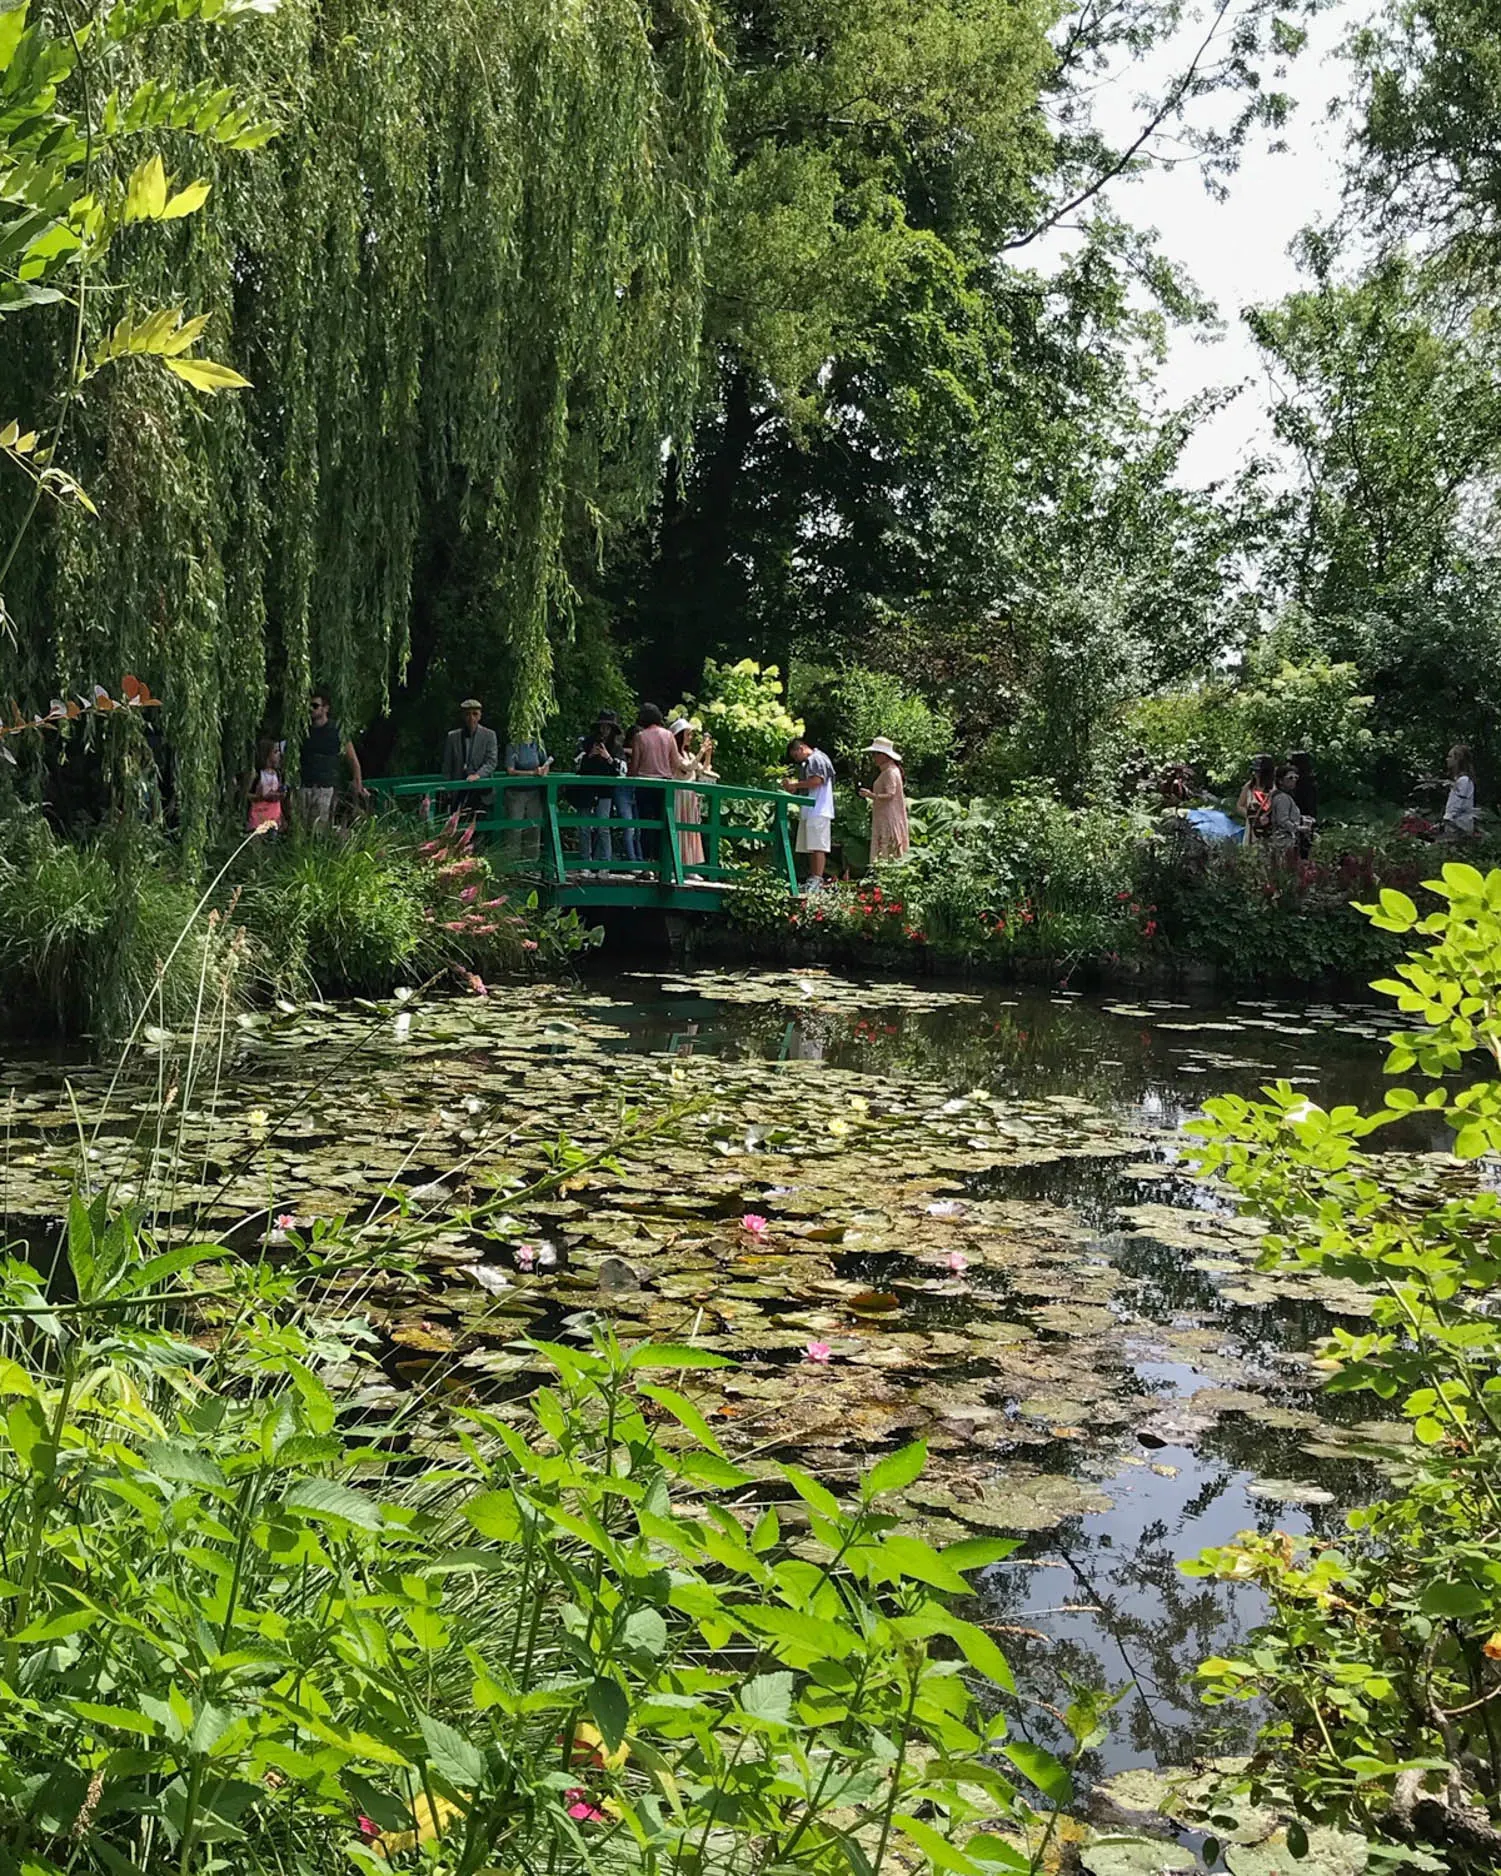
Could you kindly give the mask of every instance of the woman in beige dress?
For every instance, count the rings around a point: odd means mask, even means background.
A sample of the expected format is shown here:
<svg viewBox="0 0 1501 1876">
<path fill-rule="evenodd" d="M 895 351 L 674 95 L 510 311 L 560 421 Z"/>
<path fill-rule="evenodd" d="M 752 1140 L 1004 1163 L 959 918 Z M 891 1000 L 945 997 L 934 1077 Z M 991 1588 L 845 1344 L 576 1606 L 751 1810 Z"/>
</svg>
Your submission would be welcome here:
<svg viewBox="0 0 1501 1876">
<path fill-rule="evenodd" d="M 700 752 L 693 748 L 694 727 L 684 718 L 680 718 L 670 726 L 677 742 L 676 773 L 684 779 L 717 780 L 710 765 L 713 755 L 713 741 L 706 739 Z M 685 823 L 700 824 L 702 819 L 701 799 L 696 792 L 678 791 L 674 797 L 674 815 L 680 826 Z M 704 867 L 705 859 L 702 837 L 696 833 L 679 831 L 681 862 L 684 870 Z"/>
<path fill-rule="evenodd" d="M 872 805 L 871 862 L 901 859 L 908 853 L 910 843 L 902 760 L 888 739 L 878 736 L 864 752 L 875 760 L 877 773 L 873 788 L 859 791 Z"/>
</svg>

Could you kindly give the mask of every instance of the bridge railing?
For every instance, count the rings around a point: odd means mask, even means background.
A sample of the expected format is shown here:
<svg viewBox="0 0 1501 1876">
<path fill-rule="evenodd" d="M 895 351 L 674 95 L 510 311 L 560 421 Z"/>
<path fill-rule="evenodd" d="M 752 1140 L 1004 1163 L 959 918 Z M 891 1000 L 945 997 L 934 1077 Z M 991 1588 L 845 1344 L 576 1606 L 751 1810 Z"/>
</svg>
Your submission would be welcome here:
<svg viewBox="0 0 1501 1876">
<path fill-rule="evenodd" d="M 479 781 L 448 781 L 439 776 L 367 778 L 367 786 L 382 804 L 411 808 L 442 821 L 458 809 L 491 844 L 490 861 L 498 872 L 539 875 L 559 889 L 596 887 L 599 871 L 679 889 L 701 884 L 733 884 L 746 870 L 736 851 L 767 847 L 771 867 L 797 890 L 789 795 L 782 791 L 637 776 L 613 785 L 608 778 L 553 773 L 544 777 L 499 775 Z M 637 813 L 624 819 L 579 809 L 617 788 L 634 790 Z M 643 858 L 627 859 L 621 850 L 625 829 L 638 830 Z M 601 845 L 592 832 L 610 836 L 611 855 L 607 860 L 584 851 Z"/>
</svg>

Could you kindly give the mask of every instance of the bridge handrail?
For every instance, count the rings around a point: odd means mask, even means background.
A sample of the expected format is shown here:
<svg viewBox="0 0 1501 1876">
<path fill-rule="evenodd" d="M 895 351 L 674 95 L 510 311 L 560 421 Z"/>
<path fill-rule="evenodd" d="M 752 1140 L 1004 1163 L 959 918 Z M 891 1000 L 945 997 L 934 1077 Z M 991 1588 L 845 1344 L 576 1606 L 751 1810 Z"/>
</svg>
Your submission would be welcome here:
<svg viewBox="0 0 1501 1876">
<path fill-rule="evenodd" d="M 797 886 L 790 813 L 794 798 L 789 792 L 686 777 L 617 777 L 560 772 L 514 775 L 501 772 L 476 780 L 448 780 L 440 776 L 368 778 L 367 786 L 377 798 L 390 804 L 436 797 L 446 804 L 463 795 L 489 798 L 491 814 L 473 823 L 478 833 L 511 837 L 497 867 L 504 872 L 538 871 L 562 891 L 585 892 L 607 903 L 614 889 L 602 889 L 591 857 L 566 849 L 561 835 L 567 829 L 648 830 L 662 845 L 652 858 L 614 858 L 603 864 L 611 874 L 655 873 L 658 892 L 702 889 L 713 884 L 733 884 L 744 865 L 721 863 L 724 843 L 767 845 L 772 862 L 794 892 Z M 570 798 L 576 792 L 595 798 L 611 795 L 618 789 L 631 789 L 649 798 L 661 796 L 660 811 L 625 819 L 606 814 L 573 812 Z M 741 802 L 753 807 L 770 806 L 769 825 L 744 826 L 725 819 L 725 809 Z M 523 817 L 510 813 L 507 797 L 520 793 L 541 793 L 541 813 Z M 680 817 L 678 796 L 701 797 L 707 810 L 702 819 Z M 684 862 L 684 836 L 699 840 L 702 858 Z M 539 848 L 533 855 L 521 853 L 519 836 L 529 836 Z"/>
<path fill-rule="evenodd" d="M 788 805 L 797 799 L 785 791 L 688 778 L 626 776 L 615 779 L 605 776 L 553 771 L 546 775 L 530 774 L 512 775 L 500 770 L 491 776 L 476 780 L 447 780 L 440 775 L 393 778 L 365 777 L 365 785 L 372 793 L 396 798 L 417 797 L 437 792 L 446 794 L 545 787 L 550 785 L 588 789 L 603 794 L 619 788 L 692 792 L 705 796 Z"/>
</svg>

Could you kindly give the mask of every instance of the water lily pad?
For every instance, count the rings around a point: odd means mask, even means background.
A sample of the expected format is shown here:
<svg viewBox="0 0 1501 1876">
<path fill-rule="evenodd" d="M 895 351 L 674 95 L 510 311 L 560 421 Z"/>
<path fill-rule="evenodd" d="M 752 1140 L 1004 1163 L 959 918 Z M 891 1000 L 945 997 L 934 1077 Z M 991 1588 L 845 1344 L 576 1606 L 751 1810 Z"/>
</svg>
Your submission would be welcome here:
<svg viewBox="0 0 1501 1876">
<path fill-rule="evenodd" d="M 1192 1852 L 1169 1840 L 1140 1837 L 1110 1836 L 1099 1838 L 1079 1850 L 1080 1865 L 1093 1876 L 1166 1876 L 1170 1872 L 1195 1869 L 1199 1860 Z"/>
</svg>

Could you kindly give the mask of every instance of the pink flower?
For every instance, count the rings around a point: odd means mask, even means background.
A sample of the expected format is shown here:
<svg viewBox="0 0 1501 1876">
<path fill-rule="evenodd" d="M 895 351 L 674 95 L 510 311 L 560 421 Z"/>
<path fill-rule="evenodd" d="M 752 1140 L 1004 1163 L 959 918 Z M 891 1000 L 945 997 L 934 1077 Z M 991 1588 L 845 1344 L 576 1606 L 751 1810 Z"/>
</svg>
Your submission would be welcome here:
<svg viewBox="0 0 1501 1876">
<path fill-rule="evenodd" d="M 606 1821 L 606 1813 L 591 1802 L 582 1788 L 572 1788 L 565 1793 L 565 1800 L 569 1817 L 577 1821 L 599 1822 Z"/>
<path fill-rule="evenodd" d="M 377 1839 L 381 1834 L 377 1825 L 367 1816 L 362 1814 L 357 1817 L 357 1827 L 359 1835 L 364 1839 L 371 1840 Z"/>
<path fill-rule="evenodd" d="M 445 822 L 445 831 L 451 835 L 458 831 L 460 815 L 456 809 Z"/>
<path fill-rule="evenodd" d="M 488 995 L 488 989 L 482 978 L 475 973 L 468 973 L 467 978 L 468 987 L 473 994 L 484 997 Z"/>
<path fill-rule="evenodd" d="M 465 920 L 444 921 L 444 929 L 458 933 L 467 931 L 467 924 Z"/>
<path fill-rule="evenodd" d="M 502 896 L 485 902 L 484 901 L 485 909 L 493 909 L 505 906 L 507 903 L 506 897 Z"/>
<path fill-rule="evenodd" d="M 753 1237 L 760 1238 L 764 1236 L 768 1228 L 768 1221 L 764 1216 L 753 1213 L 747 1213 L 742 1216 L 741 1223 L 743 1229 Z"/>
<path fill-rule="evenodd" d="M 809 1363 L 817 1365 L 827 1365 L 832 1361 L 832 1346 L 826 1342 L 814 1340 L 805 1346 L 804 1359 Z"/>
<path fill-rule="evenodd" d="M 524 1244 L 517 1247 L 515 1254 L 516 1265 L 524 1271 L 530 1271 L 535 1263 L 537 1253 L 535 1245 Z"/>
<path fill-rule="evenodd" d="M 535 952 L 538 948 L 538 942 L 532 939 L 526 939 L 522 941 L 522 947 L 524 951 Z"/>
<path fill-rule="evenodd" d="M 440 850 L 442 843 L 436 840 L 432 840 L 421 845 L 418 850 L 420 855 L 429 856 L 436 853 Z"/>
<path fill-rule="evenodd" d="M 956 1250 L 949 1253 L 945 1261 L 948 1269 L 956 1274 L 965 1271 L 968 1266 L 968 1259 L 963 1253 Z"/>
<path fill-rule="evenodd" d="M 477 898 L 479 887 L 475 885 L 471 885 L 462 890 L 459 896 L 461 903 L 471 903 Z"/>
<path fill-rule="evenodd" d="M 283 1213 L 276 1216 L 275 1223 L 277 1230 L 286 1231 L 293 1229 L 296 1223 L 294 1215 L 287 1213 Z"/>
</svg>

